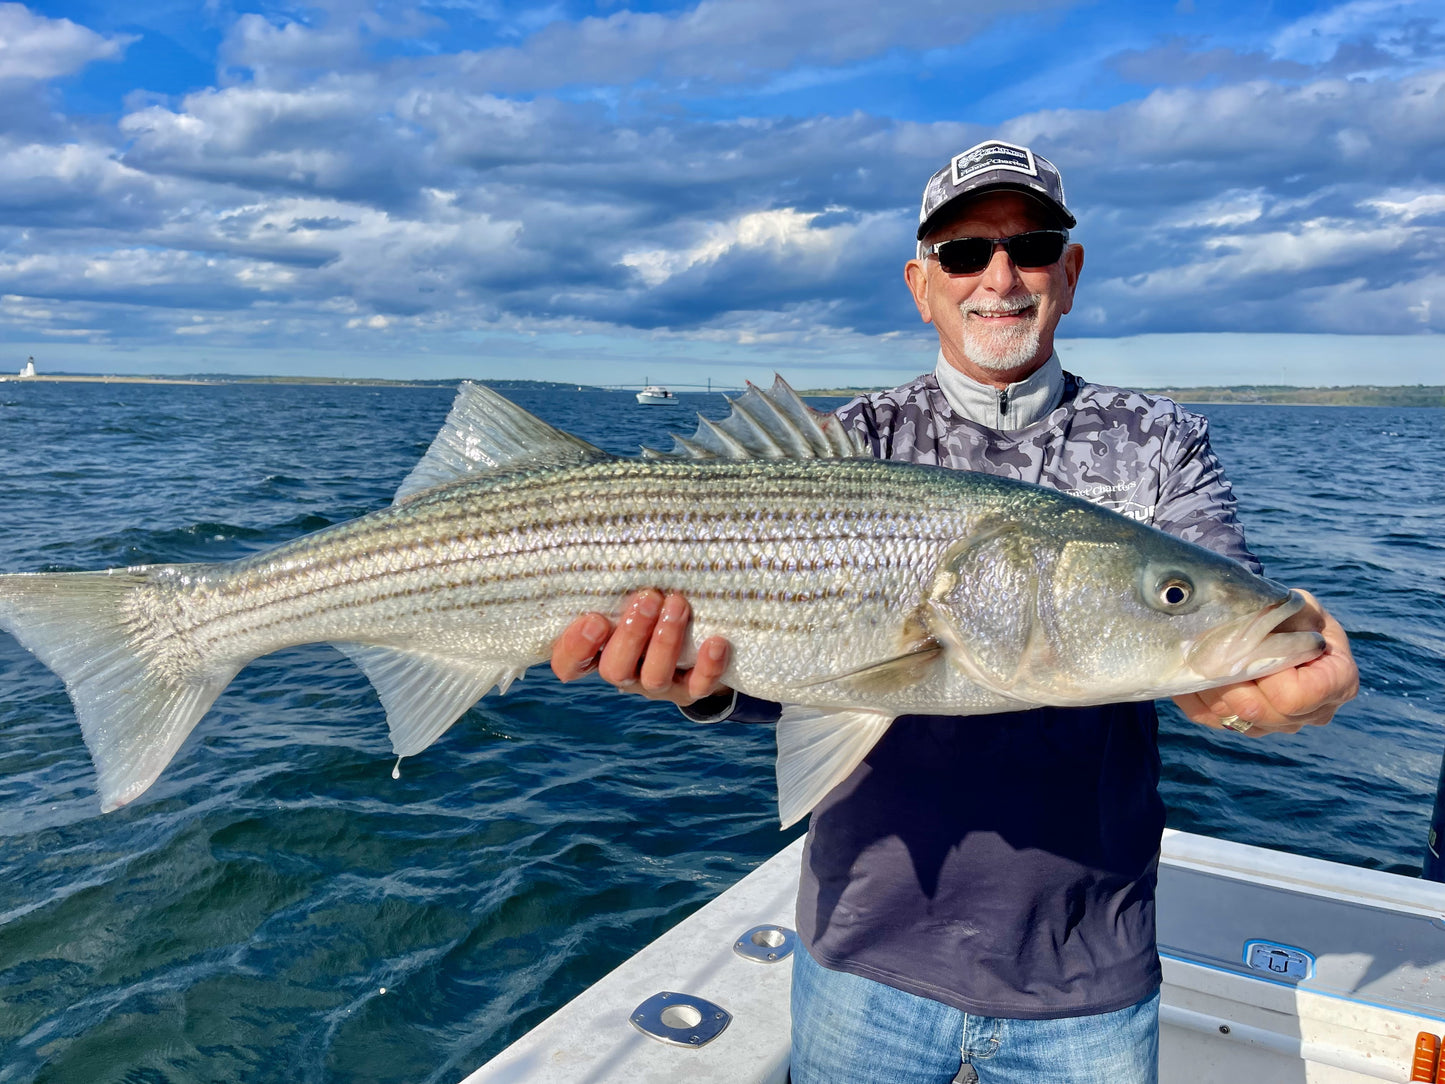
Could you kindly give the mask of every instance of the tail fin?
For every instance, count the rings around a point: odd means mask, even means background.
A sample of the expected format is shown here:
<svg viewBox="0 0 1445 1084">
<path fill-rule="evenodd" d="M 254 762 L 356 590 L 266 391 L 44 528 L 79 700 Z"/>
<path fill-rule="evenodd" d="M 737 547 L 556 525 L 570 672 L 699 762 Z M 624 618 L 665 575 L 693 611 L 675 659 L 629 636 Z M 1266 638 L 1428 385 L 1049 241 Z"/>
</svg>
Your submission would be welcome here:
<svg viewBox="0 0 1445 1084">
<path fill-rule="evenodd" d="M 0 624 L 62 678 L 74 706 L 97 773 L 102 810 L 108 812 L 128 803 L 149 787 L 211 704 L 247 661 L 209 660 L 188 667 L 156 650 L 171 624 L 159 607 L 146 604 L 155 597 L 155 581 L 199 566 L 153 565 L 99 572 L 0 575 Z"/>
</svg>

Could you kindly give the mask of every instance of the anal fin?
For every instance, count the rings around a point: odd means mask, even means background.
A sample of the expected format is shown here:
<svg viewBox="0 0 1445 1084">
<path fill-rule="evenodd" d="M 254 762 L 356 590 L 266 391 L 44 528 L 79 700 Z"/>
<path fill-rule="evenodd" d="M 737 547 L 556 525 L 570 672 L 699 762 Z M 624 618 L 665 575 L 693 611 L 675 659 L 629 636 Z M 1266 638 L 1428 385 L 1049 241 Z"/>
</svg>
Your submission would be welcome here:
<svg viewBox="0 0 1445 1084">
<path fill-rule="evenodd" d="M 802 818 L 833 788 L 850 774 L 882 736 L 894 719 L 892 715 L 866 710 L 836 710 L 785 706 L 776 728 L 778 749 L 777 774 L 780 827 L 785 828 Z"/>
<path fill-rule="evenodd" d="M 415 755 L 428 747 L 494 685 L 504 692 L 510 684 L 525 672 L 526 665 L 486 660 L 462 660 L 427 652 L 351 643 L 335 643 L 335 647 L 357 663 L 376 690 L 385 709 L 394 752 L 399 757 Z"/>
</svg>

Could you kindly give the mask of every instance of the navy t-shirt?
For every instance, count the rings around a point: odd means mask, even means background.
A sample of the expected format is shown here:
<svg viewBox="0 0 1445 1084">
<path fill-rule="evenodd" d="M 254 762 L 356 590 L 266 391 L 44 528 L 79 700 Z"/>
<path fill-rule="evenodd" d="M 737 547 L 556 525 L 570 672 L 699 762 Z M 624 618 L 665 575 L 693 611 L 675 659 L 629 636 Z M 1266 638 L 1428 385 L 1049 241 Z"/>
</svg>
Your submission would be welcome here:
<svg viewBox="0 0 1445 1084">
<path fill-rule="evenodd" d="M 1086 708 L 1055 708 L 971 717 L 900 716 L 851 776 L 827 795 L 812 813 L 800 881 L 797 920 L 803 942 L 819 963 L 983 1015 L 1048 1019 L 1113 1011 L 1148 997 L 1161 982 L 1154 923 L 1154 894 L 1164 811 L 1158 792 L 1157 716 L 1150 702 Z M 1205 420 L 1161 398 L 1086 383 L 1066 373 L 1061 405 L 1022 429 L 1003 432 L 958 417 L 931 373 L 893 391 L 861 397 L 838 412 L 881 457 L 996 473 L 1077 494 L 1258 568 L 1244 543 L 1228 481 L 1209 447 Z M 775 721 L 777 706 L 741 696 L 731 719 Z"/>
</svg>

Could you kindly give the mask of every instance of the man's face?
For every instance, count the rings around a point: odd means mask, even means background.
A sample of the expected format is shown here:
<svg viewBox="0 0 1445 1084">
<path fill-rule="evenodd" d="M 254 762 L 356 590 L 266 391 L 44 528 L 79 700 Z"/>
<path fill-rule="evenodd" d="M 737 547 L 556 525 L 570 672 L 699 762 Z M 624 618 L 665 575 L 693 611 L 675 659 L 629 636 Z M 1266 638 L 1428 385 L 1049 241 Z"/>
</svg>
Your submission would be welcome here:
<svg viewBox="0 0 1445 1084">
<path fill-rule="evenodd" d="M 986 269 L 971 275 L 951 275 L 943 271 L 935 257 L 907 262 L 904 273 L 922 319 L 936 327 L 944 357 L 950 364 L 975 380 L 1000 387 L 1027 377 L 1052 356 L 1056 324 L 1072 307 L 1074 291 L 1083 262 L 1083 247 L 1071 244 L 1057 263 L 1043 268 L 1017 268 L 1002 247 L 996 247 Z M 1001 238 L 1052 226 L 1039 204 L 1022 194 L 1004 191 L 985 194 L 969 202 L 960 217 L 925 237 L 925 244 L 965 237 Z"/>
</svg>

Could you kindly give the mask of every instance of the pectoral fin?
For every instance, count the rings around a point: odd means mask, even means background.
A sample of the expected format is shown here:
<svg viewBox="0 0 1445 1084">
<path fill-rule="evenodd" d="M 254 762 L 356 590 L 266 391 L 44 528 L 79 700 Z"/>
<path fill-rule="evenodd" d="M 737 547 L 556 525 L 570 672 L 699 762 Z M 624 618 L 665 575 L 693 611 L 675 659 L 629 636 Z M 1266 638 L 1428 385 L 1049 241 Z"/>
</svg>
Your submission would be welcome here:
<svg viewBox="0 0 1445 1084">
<path fill-rule="evenodd" d="M 777 725 L 778 758 L 776 767 L 781 828 L 786 828 L 802 818 L 833 788 L 852 772 L 881 737 L 893 720 L 894 716 L 865 710 L 828 710 L 794 706 L 786 706 Z"/>
<path fill-rule="evenodd" d="M 826 685 L 839 685 L 863 694 L 886 695 L 923 681 L 930 670 L 942 657 L 943 648 L 937 640 L 929 638 L 914 644 L 901 655 L 849 671 L 839 672 L 809 683 L 804 687 L 816 687 Z"/>
<path fill-rule="evenodd" d="M 363 669 L 385 707 L 394 751 L 398 757 L 411 756 L 424 750 L 495 684 L 503 691 L 527 669 L 512 662 L 501 663 L 483 660 L 459 660 L 429 653 L 351 643 L 335 643 L 336 647 Z"/>
</svg>

